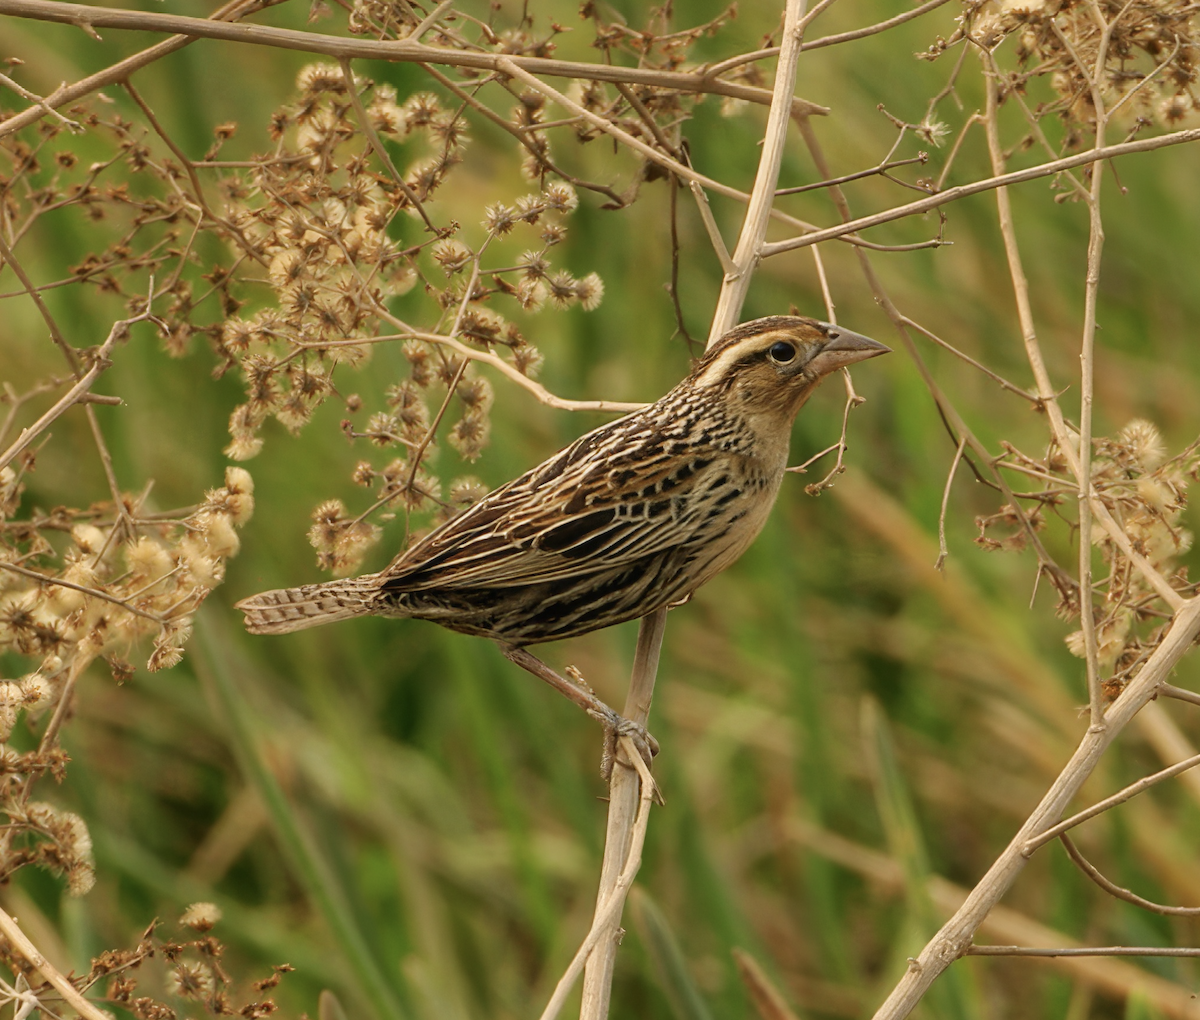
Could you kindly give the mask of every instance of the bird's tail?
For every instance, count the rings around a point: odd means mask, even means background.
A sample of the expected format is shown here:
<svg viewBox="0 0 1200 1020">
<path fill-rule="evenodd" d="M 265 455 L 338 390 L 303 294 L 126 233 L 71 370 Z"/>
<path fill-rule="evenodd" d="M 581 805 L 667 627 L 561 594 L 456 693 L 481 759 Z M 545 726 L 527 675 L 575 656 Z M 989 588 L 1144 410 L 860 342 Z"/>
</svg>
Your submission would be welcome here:
<svg viewBox="0 0 1200 1020">
<path fill-rule="evenodd" d="M 336 580 L 293 588 L 267 591 L 239 601 L 235 607 L 245 612 L 245 626 L 252 634 L 282 634 L 349 618 L 378 612 L 379 584 L 375 577 L 368 575 L 360 578 Z"/>
</svg>

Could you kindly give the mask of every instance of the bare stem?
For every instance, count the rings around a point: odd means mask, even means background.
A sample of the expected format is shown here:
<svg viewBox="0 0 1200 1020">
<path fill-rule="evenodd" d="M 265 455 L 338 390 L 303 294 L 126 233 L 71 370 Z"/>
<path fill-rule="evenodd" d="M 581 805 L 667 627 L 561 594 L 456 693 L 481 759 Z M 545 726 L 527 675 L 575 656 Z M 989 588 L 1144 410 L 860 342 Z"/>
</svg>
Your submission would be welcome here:
<svg viewBox="0 0 1200 1020">
<path fill-rule="evenodd" d="M 1105 712 L 1103 729 L 1089 727 L 1071 758 L 1028 819 L 959 908 L 917 956 L 875 1015 L 874 1020 L 896 1020 L 908 1016 L 935 979 L 957 958 L 969 952 L 974 932 L 1019 876 L 1027 861 L 1025 846 L 1053 825 L 1096 767 L 1108 745 L 1151 698 L 1200 633 L 1200 599 L 1190 600 L 1177 612 L 1165 636 L 1142 670 Z"/>
<path fill-rule="evenodd" d="M 989 945 L 971 945 L 963 955 L 986 956 L 1035 957 L 1131 956 L 1140 957 L 1200 957 L 1200 948 L 1182 947 L 1135 947 L 1131 946 L 1085 947 L 1059 947 L 1053 948 Z"/>
<path fill-rule="evenodd" d="M 739 239 L 732 256 L 735 271 L 726 273 L 712 321 L 708 342 L 709 347 L 737 323 L 755 267 L 763 256 L 764 242 L 772 208 L 792 111 L 791 104 L 802 40 L 802 21 L 805 10 L 805 0 L 789 0 L 786 7 L 781 47 L 774 85 L 774 97 L 769 114 L 759 165 Z"/>
<path fill-rule="evenodd" d="M 1062 833 L 1059 838 L 1071 859 L 1089 879 L 1114 897 L 1155 913 L 1168 916 L 1200 916 L 1200 907 L 1183 907 L 1160 904 L 1146 899 L 1110 881 L 1084 857 L 1066 833 Z"/>
<path fill-rule="evenodd" d="M 946 530 L 945 523 L 950 494 L 954 478 L 964 452 L 966 441 L 965 436 L 960 438 L 956 451 L 949 470 L 943 494 L 939 518 L 939 554 L 934 567 L 940 571 L 944 569 L 944 564 L 949 554 L 946 536 Z"/>
<path fill-rule="evenodd" d="M 697 72 L 677 72 L 515 55 L 508 57 L 493 53 L 429 46 L 408 40 L 377 40 L 342 37 L 254 24 L 234 24 L 178 15 L 68 3 L 57 0 L 0 0 L 0 14 L 89 27 L 176 33 L 190 38 L 209 38 L 327 55 L 336 59 L 352 58 L 458 66 L 492 71 L 501 70 L 501 61 L 509 61 L 539 75 L 647 85 L 689 92 L 713 93 L 767 106 L 773 98 L 768 90 L 705 76 Z M 828 112 L 827 108 L 796 97 L 793 101 L 794 112 L 820 115 Z M 62 105 L 57 93 L 45 98 L 48 105 Z"/>
<path fill-rule="evenodd" d="M 87 1020 L 110 1020 L 109 1016 L 85 998 L 65 976 L 55 968 L 33 944 L 17 924 L 16 920 L 0 907 L 0 931 L 23 958 L 44 977 L 62 996 L 65 1002 Z"/>
<path fill-rule="evenodd" d="M 1080 616 L 1084 644 L 1090 719 L 1092 727 L 1103 725 L 1103 698 L 1099 673 L 1099 657 L 1092 598 L 1092 448 L 1096 317 L 1104 236 L 1100 207 L 1100 191 L 1103 178 L 1102 165 L 1093 164 L 1088 202 L 1089 218 L 1084 314 L 1080 356 L 1081 374 L 1081 399 L 1078 476 Z M 1105 62 L 1112 26 L 1105 26 L 1094 69 L 1089 75 L 1095 111 L 1095 149 L 1103 149 L 1107 116 L 1099 81 Z"/>
<path fill-rule="evenodd" d="M 612 774 L 605 848 L 597 896 L 597 906 L 590 937 L 593 947 L 586 961 L 580 1020 L 603 1020 L 607 1017 L 624 895 L 616 897 L 621 877 L 634 855 L 634 833 L 638 810 L 639 793 L 643 797 L 649 793 L 648 784 L 640 782 L 635 768 L 640 756 L 635 754 L 628 761 L 619 756 Z M 667 613 L 665 607 L 641 620 L 633 669 L 623 715 L 626 719 L 644 726 L 649 718 Z"/>
<path fill-rule="evenodd" d="M 1041 846 L 1057 838 L 1070 829 L 1128 800 L 1160 782 L 1178 775 L 1200 765 L 1200 753 L 1135 782 L 1107 798 L 1055 825 L 1027 841 L 1022 848 L 1022 853 L 1027 857 Z"/>
<path fill-rule="evenodd" d="M 696 181 L 689 181 L 689 187 L 695 199 L 702 221 L 722 268 L 723 272 L 727 275 L 736 271 L 736 267 L 729 253 L 714 217 L 706 195 L 700 184 Z"/>
</svg>

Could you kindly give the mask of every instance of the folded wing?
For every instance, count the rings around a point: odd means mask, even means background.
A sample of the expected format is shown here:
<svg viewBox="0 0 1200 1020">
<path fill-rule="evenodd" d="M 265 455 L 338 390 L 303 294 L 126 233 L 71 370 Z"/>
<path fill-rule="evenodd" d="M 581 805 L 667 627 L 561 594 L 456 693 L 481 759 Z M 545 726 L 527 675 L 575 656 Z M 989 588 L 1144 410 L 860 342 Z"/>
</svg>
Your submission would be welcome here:
<svg viewBox="0 0 1200 1020">
<path fill-rule="evenodd" d="M 670 438 L 645 427 L 636 414 L 597 429 L 546 462 L 495 491 L 403 553 L 381 575 L 384 590 L 396 592 L 435 589 L 511 587 L 603 573 L 672 548 L 705 540 L 710 512 L 740 494 L 715 451 L 679 457 Z M 603 447 L 612 447 L 614 456 L 603 457 Z"/>
</svg>

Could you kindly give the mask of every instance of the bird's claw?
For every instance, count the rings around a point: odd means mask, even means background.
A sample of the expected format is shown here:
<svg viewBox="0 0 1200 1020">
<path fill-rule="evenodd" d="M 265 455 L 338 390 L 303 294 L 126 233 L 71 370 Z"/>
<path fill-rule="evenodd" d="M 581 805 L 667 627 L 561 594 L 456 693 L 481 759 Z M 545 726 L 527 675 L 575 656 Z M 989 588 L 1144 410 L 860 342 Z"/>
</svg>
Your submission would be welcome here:
<svg viewBox="0 0 1200 1020">
<path fill-rule="evenodd" d="M 660 750 L 660 745 L 654 736 L 642 724 L 626 718 L 605 706 L 606 711 L 594 713 L 604 727 L 604 743 L 601 764 L 601 774 L 605 782 L 611 785 L 613 770 L 618 761 L 617 755 L 620 737 L 629 737 L 648 769 L 652 767 L 654 758 Z"/>
<path fill-rule="evenodd" d="M 585 710 L 590 717 L 600 722 L 604 730 L 604 741 L 601 765 L 601 773 L 606 783 L 610 784 L 617 757 L 620 739 L 628 737 L 649 770 L 659 749 L 659 743 L 642 724 L 621 716 L 598 697 L 577 668 L 568 665 L 565 670 L 567 677 L 562 677 L 543 662 L 523 649 L 501 642 L 500 647 L 507 658 L 551 685 Z M 656 801 L 661 804 L 661 797 L 655 788 L 653 794 Z M 627 767 L 638 767 L 634 763 L 622 762 Z"/>
</svg>

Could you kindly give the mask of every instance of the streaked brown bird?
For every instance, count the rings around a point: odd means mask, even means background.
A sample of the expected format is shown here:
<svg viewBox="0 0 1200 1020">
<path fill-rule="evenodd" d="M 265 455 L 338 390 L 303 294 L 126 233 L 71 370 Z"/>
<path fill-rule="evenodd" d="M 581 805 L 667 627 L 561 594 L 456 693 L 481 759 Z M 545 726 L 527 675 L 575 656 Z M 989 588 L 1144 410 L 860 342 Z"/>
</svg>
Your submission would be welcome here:
<svg viewBox="0 0 1200 1020">
<path fill-rule="evenodd" d="M 845 366 L 888 352 L 889 347 L 838 326 L 803 317 L 773 316 L 744 323 L 728 333 L 704 355 L 687 378 L 655 403 L 593 430 L 540 465 L 494 491 L 402 552 L 380 573 L 261 593 L 237 603 L 252 634 L 279 634 L 360 615 L 423 618 L 453 630 L 495 639 L 512 659 L 556 686 L 611 725 L 620 718 L 595 699 L 521 649 L 527 645 L 574 636 L 637 618 L 682 601 L 738 558 L 759 533 L 775 500 L 786 469 L 793 418 L 825 376 Z"/>
</svg>

